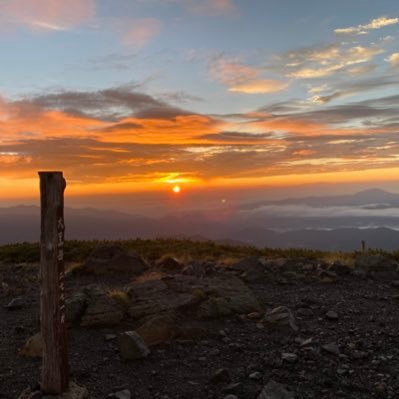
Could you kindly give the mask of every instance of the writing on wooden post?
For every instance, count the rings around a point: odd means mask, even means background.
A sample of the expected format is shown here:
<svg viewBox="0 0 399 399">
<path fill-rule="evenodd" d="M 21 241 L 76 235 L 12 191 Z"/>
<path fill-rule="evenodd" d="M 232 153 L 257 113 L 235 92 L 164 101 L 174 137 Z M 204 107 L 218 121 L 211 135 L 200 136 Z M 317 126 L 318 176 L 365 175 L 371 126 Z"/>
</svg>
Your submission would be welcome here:
<svg viewBox="0 0 399 399">
<path fill-rule="evenodd" d="M 64 265 L 64 233 L 65 229 L 64 218 L 64 192 L 66 185 L 62 172 L 39 172 L 40 180 L 41 210 L 41 253 L 40 270 L 41 292 L 40 300 L 41 304 L 40 316 L 41 324 L 41 332 L 44 343 L 41 382 L 41 390 L 47 394 L 61 394 L 67 391 L 69 382 L 69 375 L 67 341 L 67 337 L 65 317 L 65 287 L 64 282 L 65 278 Z"/>
</svg>

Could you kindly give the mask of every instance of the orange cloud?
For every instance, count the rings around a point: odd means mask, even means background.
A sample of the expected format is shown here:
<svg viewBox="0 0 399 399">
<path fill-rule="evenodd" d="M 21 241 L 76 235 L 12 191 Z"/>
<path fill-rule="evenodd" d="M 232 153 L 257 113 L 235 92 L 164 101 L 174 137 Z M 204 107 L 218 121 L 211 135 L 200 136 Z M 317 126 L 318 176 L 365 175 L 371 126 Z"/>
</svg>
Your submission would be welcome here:
<svg viewBox="0 0 399 399">
<path fill-rule="evenodd" d="M 15 101 L 0 98 L 0 178 L 5 188 L 36 182 L 36 171 L 40 169 L 62 169 L 68 177 L 69 193 L 120 192 L 159 188 L 173 181 L 193 184 L 222 185 L 226 184 L 247 186 L 283 182 L 304 182 L 311 179 L 354 178 L 364 169 L 375 168 L 374 175 L 383 177 L 381 170 L 396 170 L 399 166 L 399 145 L 396 140 L 397 126 L 391 123 L 391 115 L 396 115 L 396 97 L 387 97 L 374 104 L 366 103 L 332 107 L 327 106 L 322 110 L 313 110 L 301 103 L 279 104 L 245 114 L 218 116 L 198 114 L 176 107 L 126 86 L 90 92 L 74 92 L 62 91 Z M 356 121 L 365 114 L 370 122 L 376 117 L 381 124 L 362 126 Z M 386 118 L 386 123 L 381 123 L 381 118 Z M 122 110 L 115 115 L 115 109 Z"/>
<path fill-rule="evenodd" d="M 278 80 L 268 79 L 264 79 L 262 76 L 262 71 L 257 68 L 242 64 L 239 60 L 220 57 L 213 61 L 210 66 L 210 73 L 212 78 L 227 86 L 229 91 L 233 92 L 249 94 L 263 94 L 281 91 L 288 87 L 289 83 Z"/>
<path fill-rule="evenodd" d="M 277 80 L 265 79 L 257 79 L 255 80 L 251 80 L 247 82 L 242 83 L 238 83 L 229 88 L 229 92 L 234 92 L 250 94 L 262 94 L 278 92 L 283 90 L 288 87 L 288 83 Z"/>
</svg>

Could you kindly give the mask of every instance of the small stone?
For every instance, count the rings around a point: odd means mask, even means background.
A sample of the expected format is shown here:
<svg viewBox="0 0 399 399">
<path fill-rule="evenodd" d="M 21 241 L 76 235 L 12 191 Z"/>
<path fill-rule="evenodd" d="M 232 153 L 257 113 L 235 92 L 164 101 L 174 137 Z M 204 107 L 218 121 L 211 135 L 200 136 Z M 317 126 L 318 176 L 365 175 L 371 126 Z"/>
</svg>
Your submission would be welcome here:
<svg viewBox="0 0 399 399">
<path fill-rule="evenodd" d="M 272 380 L 270 380 L 266 386 L 265 386 L 260 394 L 257 399 L 294 399 L 294 393 L 287 390 L 285 386 L 276 382 Z"/>
<path fill-rule="evenodd" d="M 295 363 L 297 361 L 298 357 L 296 354 L 292 353 L 282 353 L 281 358 L 283 358 L 281 359 L 290 363 Z"/>
<path fill-rule="evenodd" d="M 131 399 L 131 394 L 130 390 L 126 389 L 115 393 L 114 396 L 115 398 L 120 399 Z"/>
<path fill-rule="evenodd" d="M 338 320 L 338 315 L 335 311 L 331 311 L 331 310 L 326 313 L 326 318 L 329 320 L 335 321 Z"/>
<path fill-rule="evenodd" d="M 338 355 L 340 354 L 340 351 L 338 345 L 335 343 L 328 343 L 330 344 L 323 345 L 322 348 L 325 351 L 331 354 Z"/>
<path fill-rule="evenodd" d="M 237 399 L 239 398 L 235 395 L 231 394 L 228 395 L 223 398 L 226 399 Z"/>
<path fill-rule="evenodd" d="M 299 343 L 301 347 L 307 346 L 311 344 L 313 342 L 313 338 L 311 336 L 311 338 L 303 340 L 299 340 L 301 341 Z"/>
<path fill-rule="evenodd" d="M 260 380 L 262 377 L 262 373 L 261 373 L 257 371 L 252 373 L 249 376 L 250 379 L 256 380 Z"/>
<path fill-rule="evenodd" d="M 266 313 L 264 317 L 257 325 L 261 328 L 267 327 L 276 328 L 289 328 L 295 331 L 298 331 L 298 328 L 295 322 L 295 318 L 291 310 L 285 306 L 281 306 L 271 310 Z"/>
<path fill-rule="evenodd" d="M 120 334 L 118 338 L 121 355 L 124 359 L 141 359 L 147 357 L 150 353 L 150 349 L 149 349 L 140 335 L 133 331 L 129 331 Z"/>
<path fill-rule="evenodd" d="M 224 368 L 217 370 L 211 379 L 211 380 L 213 383 L 226 382 L 231 382 L 231 378 L 230 373 L 227 369 L 222 369 Z"/>
<path fill-rule="evenodd" d="M 113 334 L 105 334 L 104 339 L 107 341 L 111 341 L 116 339 L 117 337 L 117 335 Z"/>
<path fill-rule="evenodd" d="M 223 392 L 228 393 L 235 392 L 240 388 L 242 384 L 240 383 L 232 383 L 223 388 Z"/>
<path fill-rule="evenodd" d="M 38 333 L 28 339 L 24 346 L 21 349 L 19 353 L 20 355 L 30 357 L 42 357 L 43 347 L 43 341 L 41 335 L 41 333 Z"/>
</svg>

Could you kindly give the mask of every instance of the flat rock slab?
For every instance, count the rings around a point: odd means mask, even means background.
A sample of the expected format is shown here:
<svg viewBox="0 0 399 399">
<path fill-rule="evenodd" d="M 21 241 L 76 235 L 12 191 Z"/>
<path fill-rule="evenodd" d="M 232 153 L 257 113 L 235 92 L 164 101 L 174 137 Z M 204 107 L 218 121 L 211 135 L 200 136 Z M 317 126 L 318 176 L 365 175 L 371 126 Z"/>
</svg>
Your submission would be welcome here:
<svg viewBox="0 0 399 399">
<path fill-rule="evenodd" d="M 235 313 L 240 314 L 246 314 L 260 310 L 260 306 L 252 291 L 239 279 L 233 276 L 228 275 L 207 277 L 200 278 L 195 276 L 176 275 L 167 279 L 159 279 L 147 281 L 143 283 L 138 282 L 130 285 L 128 292 L 132 299 L 132 303 L 128 311 L 130 317 L 137 319 L 142 317 L 164 312 L 182 310 L 188 309 L 197 311 L 197 316 L 201 318 L 211 318 L 230 315 Z"/>
</svg>

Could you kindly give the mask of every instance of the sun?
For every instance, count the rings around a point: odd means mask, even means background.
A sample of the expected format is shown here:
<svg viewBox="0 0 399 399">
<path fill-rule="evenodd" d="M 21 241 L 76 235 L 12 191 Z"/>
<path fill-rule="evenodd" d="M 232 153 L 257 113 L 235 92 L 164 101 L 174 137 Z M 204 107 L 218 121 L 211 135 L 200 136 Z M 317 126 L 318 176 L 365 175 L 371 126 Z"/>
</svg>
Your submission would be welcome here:
<svg viewBox="0 0 399 399">
<path fill-rule="evenodd" d="M 174 185 L 172 191 L 176 194 L 177 194 L 181 192 L 181 187 L 177 185 Z"/>
</svg>

